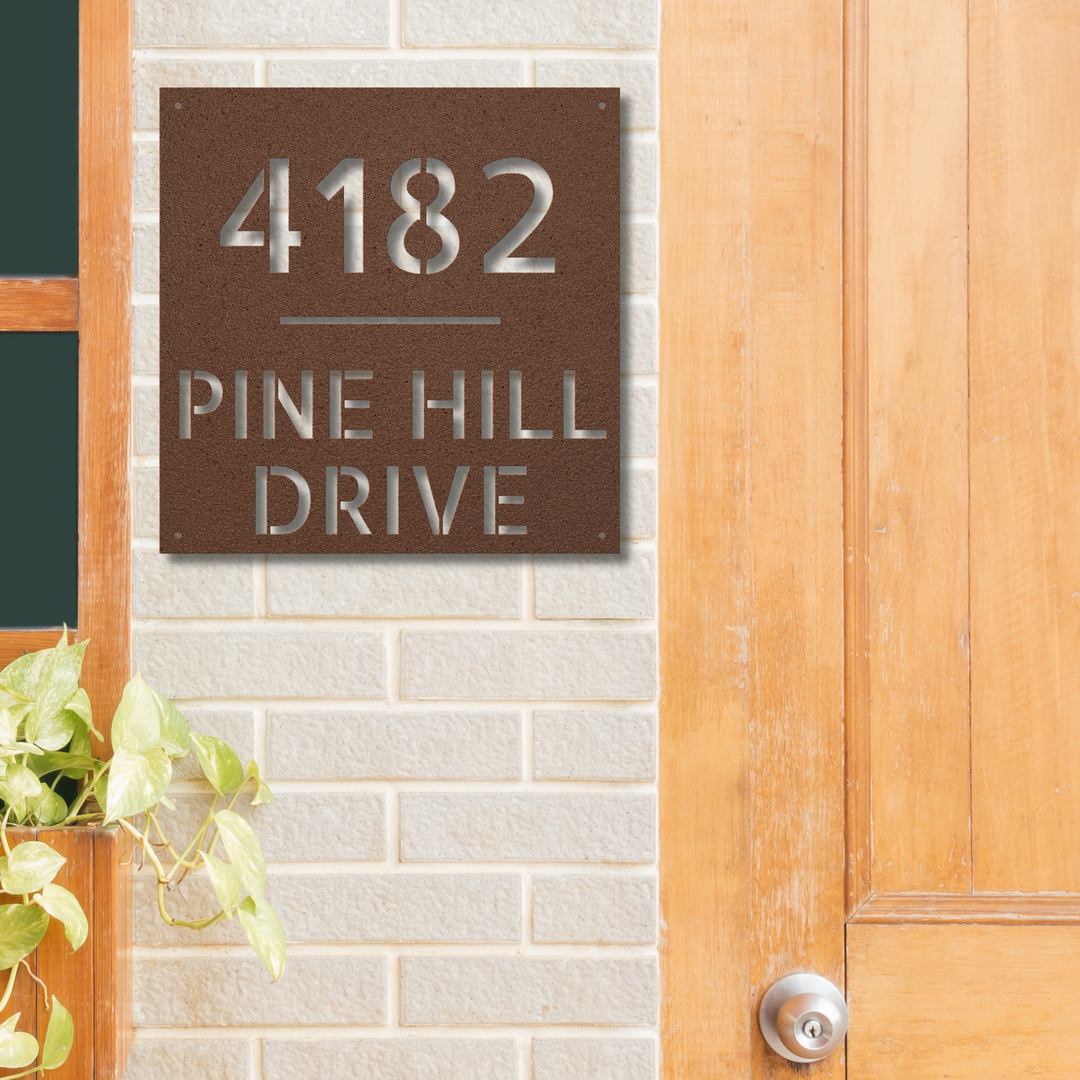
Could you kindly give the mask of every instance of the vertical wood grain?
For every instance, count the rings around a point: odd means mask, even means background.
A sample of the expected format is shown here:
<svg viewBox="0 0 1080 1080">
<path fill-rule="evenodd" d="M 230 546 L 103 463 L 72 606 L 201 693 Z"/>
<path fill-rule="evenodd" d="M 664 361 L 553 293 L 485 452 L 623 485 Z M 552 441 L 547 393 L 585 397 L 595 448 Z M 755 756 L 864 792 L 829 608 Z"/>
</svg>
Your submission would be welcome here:
<svg viewBox="0 0 1080 1080">
<path fill-rule="evenodd" d="M 870 896 L 872 849 L 870 732 L 869 563 L 867 257 L 868 0 L 844 0 L 844 105 L 843 334 L 844 606 L 845 667 L 844 674 L 846 895 L 845 912 L 850 917 Z"/>
<path fill-rule="evenodd" d="M 118 1080 L 122 1077 L 133 1034 L 132 894 L 131 843 L 127 833 L 115 828 L 94 830 L 94 892 L 95 902 L 93 923 L 94 943 L 94 1043 L 96 1080 Z"/>
<path fill-rule="evenodd" d="M 37 1027 L 43 1041 L 51 1016 L 51 996 L 55 996 L 71 1014 L 75 1029 L 75 1037 L 68 1061 L 58 1069 L 49 1072 L 49 1080 L 86 1080 L 94 1075 L 94 924 L 95 920 L 94 871 L 94 829 L 37 829 L 37 839 L 47 844 L 68 860 L 53 880 L 76 896 L 90 920 L 90 934 L 79 950 L 73 952 L 65 937 L 63 925 L 54 918 L 37 951 L 37 975 L 48 987 L 48 997 L 40 989 L 37 998 Z"/>
<path fill-rule="evenodd" d="M 130 0 L 82 0 L 80 7 L 80 77 L 79 280 L 80 296 L 79 637 L 93 639 L 83 670 L 83 682 L 105 733 L 130 669 L 130 520 L 128 482 L 128 448 L 130 417 L 131 107 L 131 63 L 132 49 Z"/>
<path fill-rule="evenodd" d="M 750 1065 L 750 865 L 749 736 L 752 714 L 752 573 L 749 528 L 749 458 L 746 258 L 750 215 L 748 105 L 749 79 L 748 0 L 734 0 L 721 11 L 705 0 L 684 0 L 665 6 L 661 43 L 661 72 L 660 457 L 659 511 L 661 684 L 660 811 L 661 910 L 667 928 L 661 944 L 663 981 L 661 1021 L 664 1075 L 672 1080 L 748 1074 Z"/>
<path fill-rule="evenodd" d="M 783 0 L 719 8 L 702 0 L 687 0 L 667 8 L 662 38 L 661 475 L 661 892 L 665 923 L 663 1029 L 665 1075 L 674 1078 L 789 1074 L 788 1064 L 765 1052 L 754 1018 L 757 998 L 773 977 L 795 967 L 811 967 L 843 980 L 843 786 L 841 202 L 841 3 Z M 823 1075 L 843 1073 L 842 1058 L 818 1067 Z"/>
<path fill-rule="evenodd" d="M 1069 0 L 1032 0 L 1018 5 L 971 0 L 971 173 L 973 806 L 975 888 L 1001 891 L 1080 890 L 1080 579 L 1080 111 L 1080 18 Z"/>
<path fill-rule="evenodd" d="M 869 609 L 874 891 L 966 892 L 970 890 L 969 796 L 967 309 L 967 0 L 872 1 L 869 14 L 868 244 L 869 476 Z"/>
<path fill-rule="evenodd" d="M 842 320 L 842 4 L 833 0 L 756 0 L 751 9 L 751 138 L 748 336 L 751 524 L 753 584 L 750 642 L 754 699 L 751 735 L 752 887 L 752 994 L 755 1005 L 774 980 L 794 970 L 814 970 L 842 984 L 844 943 Z M 754 1024 L 752 1076 L 790 1076 L 790 1065 L 767 1049 Z M 845 1076 L 842 1051 L 816 1066 L 819 1076 Z"/>
</svg>

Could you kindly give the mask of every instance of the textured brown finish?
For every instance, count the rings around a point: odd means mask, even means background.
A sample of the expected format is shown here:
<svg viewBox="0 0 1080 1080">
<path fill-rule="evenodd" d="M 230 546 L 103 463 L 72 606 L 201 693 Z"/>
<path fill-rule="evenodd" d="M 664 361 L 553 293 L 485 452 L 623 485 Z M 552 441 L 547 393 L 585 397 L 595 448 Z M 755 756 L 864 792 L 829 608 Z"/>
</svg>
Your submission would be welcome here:
<svg viewBox="0 0 1080 1080">
<path fill-rule="evenodd" d="M 852 1080 L 983 1080 L 1028 1077 L 1063 1078 L 1075 1076 L 1080 1049 L 1080 1031 L 1074 1021 L 1076 1006 L 1076 973 L 1080 960 L 1080 927 L 930 926 L 851 926 L 848 931 L 848 993 L 851 1022 L 847 1043 Z"/>
<path fill-rule="evenodd" d="M 619 114 L 617 89 L 165 89 L 161 99 L 161 548 L 162 552 L 619 552 Z M 457 229 L 461 250 L 442 272 L 411 274 L 395 266 L 387 253 L 387 234 L 403 210 L 391 196 L 391 177 L 406 160 L 444 161 L 455 177 L 455 195 L 442 212 Z M 548 172 L 555 192 L 550 210 L 514 257 L 555 258 L 555 273 L 484 273 L 484 255 L 523 217 L 534 191 L 525 175 L 484 176 L 483 167 L 504 157 L 534 160 Z M 306 524 L 291 534 L 256 534 L 256 467 L 294 468 L 309 484 L 312 503 Z M 326 200 L 316 186 L 345 158 L 364 158 L 363 273 L 343 270 L 343 197 Z M 299 405 L 301 371 L 313 371 L 313 438 L 302 439 L 278 403 L 274 439 L 263 439 L 263 373 L 270 369 Z M 362 535 L 345 514 L 337 514 L 338 532 L 326 534 L 325 469 L 334 465 L 360 468 L 371 485 L 360 511 L 371 534 Z M 289 160 L 289 228 L 302 236 L 288 254 L 288 274 L 269 271 L 270 158 Z M 225 399 L 214 412 L 191 417 L 191 439 L 179 438 L 179 372 L 205 370 L 221 379 Z M 347 383 L 341 397 L 371 401 L 363 412 L 347 410 L 343 427 L 371 430 L 371 439 L 330 438 L 330 372 L 371 370 L 371 381 Z M 464 371 L 465 436 L 452 438 L 451 409 L 424 409 L 424 438 L 413 437 L 413 376 L 424 371 L 423 400 L 451 400 L 453 371 Z M 499 325 L 281 325 L 281 317 L 498 317 Z M 470 467 L 449 533 L 433 535 L 413 468 L 425 467 L 440 515 L 459 465 Z M 242 228 L 264 233 L 264 247 L 221 247 L 220 230 L 262 170 L 265 186 Z M 527 526 L 519 536 L 485 532 L 485 467 L 526 466 L 527 475 L 498 478 L 498 496 L 524 497 L 524 506 L 498 505 L 498 526 Z M 268 524 L 285 525 L 297 509 L 296 487 L 287 478 L 269 476 Z M 564 438 L 564 371 L 575 371 L 576 429 L 604 430 L 605 438 Z M 551 431 L 551 439 L 510 438 L 510 377 L 521 372 L 521 426 Z M 439 236 L 420 220 L 405 238 L 409 254 L 430 259 L 440 252 Z M 234 373 L 247 371 L 247 438 L 236 438 Z M 481 391 L 483 371 L 493 372 L 493 438 L 482 438 Z M 399 469 L 399 532 L 387 531 L 388 466 Z M 427 206 L 439 189 L 431 175 L 419 175 L 408 190 Z M 341 476 L 338 500 L 352 498 L 357 481 Z M 193 382 L 192 405 L 208 400 L 208 383 Z"/>
<path fill-rule="evenodd" d="M 0 331 L 74 331 L 78 329 L 79 294 L 77 278 L 36 279 L 32 278 L 0 278 Z"/>
<path fill-rule="evenodd" d="M 1080 600 L 1080 455 L 1077 451 L 1080 373 L 1080 112 L 1062 104 L 1080 99 L 1080 12 L 1067 0 L 1045 0 L 1020 8 L 977 0 L 971 11 L 971 274 L 972 786 L 975 890 L 1000 891 L 1073 891 L 1080 881 Z"/>
<path fill-rule="evenodd" d="M 111 717 L 130 672 L 130 519 L 128 485 L 128 448 L 130 417 L 130 386 L 131 0 L 84 0 L 80 4 L 80 254 L 79 635 L 95 642 L 86 655 L 82 680 L 99 718 Z"/>
<path fill-rule="evenodd" d="M 938 923 L 1028 925 L 1080 925 L 1080 895 L 1057 895 L 977 894 L 971 895 L 906 893 L 876 895 L 871 897 L 849 921 L 853 924 L 915 924 Z"/>
<path fill-rule="evenodd" d="M 755 1021 L 756 1003 L 773 978 L 806 967 L 843 982 L 843 613 L 841 253 L 842 47 L 839 3 L 779 1 L 725 6 L 690 0 L 666 8 L 662 39 L 661 458 L 661 903 L 667 931 L 664 943 L 663 1068 L 668 1079 L 791 1076 L 789 1063 L 766 1051 Z M 816 1076 L 843 1076 L 842 1053 L 815 1067 Z"/>
</svg>

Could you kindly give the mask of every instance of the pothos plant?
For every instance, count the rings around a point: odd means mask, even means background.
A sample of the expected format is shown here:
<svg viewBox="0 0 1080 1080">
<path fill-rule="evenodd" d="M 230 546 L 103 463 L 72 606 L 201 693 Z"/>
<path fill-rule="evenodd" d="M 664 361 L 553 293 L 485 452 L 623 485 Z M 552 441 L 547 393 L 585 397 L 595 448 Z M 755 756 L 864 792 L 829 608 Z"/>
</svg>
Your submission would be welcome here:
<svg viewBox="0 0 1080 1080">
<path fill-rule="evenodd" d="M 86 642 L 68 646 L 66 630 L 56 647 L 22 656 L 0 672 L 0 844 L 0 888 L 19 902 L 0 905 L 0 1013 L 7 1006 L 21 970 L 40 983 L 25 960 L 42 940 L 52 917 L 60 921 L 72 950 L 82 947 L 88 935 L 88 919 L 75 895 L 53 881 L 66 859 L 41 840 L 12 843 L 7 830 L 13 826 L 40 828 L 114 824 L 129 833 L 157 874 L 157 909 L 167 925 L 197 929 L 237 916 L 251 945 L 276 982 L 285 971 L 286 957 L 282 926 L 265 897 L 265 860 L 254 830 L 234 808 L 243 794 L 255 805 L 274 800 L 253 760 L 245 768 L 234 750 L 216 737 L 192 733 L 175 704 L 155 692 L 138 674 L 127 683 L 111 724 L 113 755 L 108 761 L 95 757 L 92 740 L 104 740 L 94 725 L 90 700 L 78 683 Z M 52 995 L 49 1020 L 43 1046 L 30 1033 L 18 1030 L 18 1012 L 0 1024 L 0 1069 L 23 1069 L 5 1080 L 59 1067 L 68 1058 L 75 1033 L 70 1012 Z M 163 811 L 177 809 L 167 795 L 174 763 L 193 748 L 215 796 L 195 835 L 182 842 L 173 838 Z M 219 908 L 196 922 L 172 917 L 167 908 L 168 893 L 188 872 L 205 869 Z"/>
</svg>

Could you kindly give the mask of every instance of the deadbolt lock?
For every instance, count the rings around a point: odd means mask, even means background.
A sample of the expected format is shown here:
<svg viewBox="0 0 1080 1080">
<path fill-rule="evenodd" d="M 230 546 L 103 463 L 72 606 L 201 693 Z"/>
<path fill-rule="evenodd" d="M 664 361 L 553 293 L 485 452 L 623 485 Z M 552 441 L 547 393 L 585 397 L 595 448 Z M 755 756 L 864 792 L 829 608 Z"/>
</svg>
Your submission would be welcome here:
<svg viewBox="0 0 1080 1080">
<path fill-rule="evenodd" d="M 808 973 L 796 973 L 779 980 L 766 993 L 759 1008 L 759 1025 L 768 1045 L 787 1060 L 802 1062 L 819 1060 L 833 1053 L 842 1043 L 847 1032 L 848 1016 L 846 1003 L 839 989 L 824 977 Z"/>
</svg>

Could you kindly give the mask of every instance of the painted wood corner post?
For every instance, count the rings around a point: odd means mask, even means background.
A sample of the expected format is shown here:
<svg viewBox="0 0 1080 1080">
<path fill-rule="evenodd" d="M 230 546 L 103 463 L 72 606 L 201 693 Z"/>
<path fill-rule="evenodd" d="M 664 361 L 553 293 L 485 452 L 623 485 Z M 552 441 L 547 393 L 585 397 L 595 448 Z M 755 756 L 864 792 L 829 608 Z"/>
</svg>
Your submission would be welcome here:
<svg viewBox="0 0 1080 1080">
<path fill-rule="evenodd" d="M 738 0 L 721 7 L 707 0 L 678 0 L 665 6 L 661 40 L 661 361 L 660 520 L 661 744 L 660 777 L 664 1076 L 669 1080 L 793 1075 L 790 1064 L 766 1049 L 757 1025 L 757 1004 L 773 981 L 795 970 L 814 971 L 844 986 L 844 926 L 842 318 L 843 13 L 841 0 Z M 843 1051 L 815 1065 L 814 1076 L 843 1076 Z"/>
</svg>

